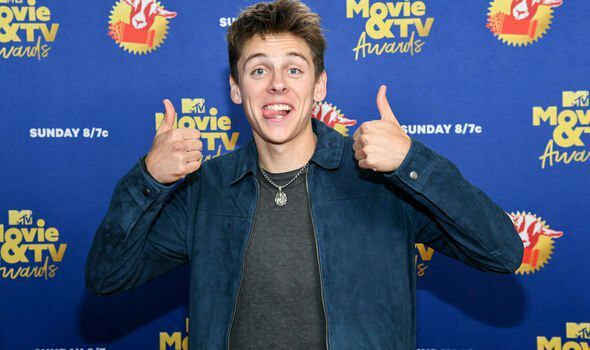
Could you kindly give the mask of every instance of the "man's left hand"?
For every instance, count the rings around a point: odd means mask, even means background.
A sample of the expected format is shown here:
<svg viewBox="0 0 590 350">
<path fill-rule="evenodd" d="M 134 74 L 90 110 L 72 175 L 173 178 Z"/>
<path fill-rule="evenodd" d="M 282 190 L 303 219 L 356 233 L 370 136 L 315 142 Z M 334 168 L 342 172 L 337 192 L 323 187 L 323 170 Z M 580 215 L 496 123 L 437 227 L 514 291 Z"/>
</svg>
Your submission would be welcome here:
<svg viewBox="0 0 590 350">
<path fill-rule="evenodd" d="M 401 164 L 409 151 L 411 144 L 411 139 L 401 127 L 389 105 L 386 95 L 386 86 L 382 85 L 379 90 L 377 96 L 377 105 L 382 119 L 365 122 L 358 127 L 353 136 L 353 149 L 360 168 L 370 169 L 381 172 L 390 172 L 396 170 Z"/>
</svg>

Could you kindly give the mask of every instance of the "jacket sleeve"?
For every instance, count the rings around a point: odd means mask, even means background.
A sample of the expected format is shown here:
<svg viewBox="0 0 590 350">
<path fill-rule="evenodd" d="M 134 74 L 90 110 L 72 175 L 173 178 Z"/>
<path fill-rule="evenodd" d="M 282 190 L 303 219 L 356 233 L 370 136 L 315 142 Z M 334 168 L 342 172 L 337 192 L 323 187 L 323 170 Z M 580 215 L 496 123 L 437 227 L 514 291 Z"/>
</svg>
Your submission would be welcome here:
<svg viewBox="0 0 590 350">
<path fill-rule="evenodd" d="M 416 243 L 423 243 L 446 255 L 463 262 L 480 270 L 499 273 L 512 273 L 518 269 L 521 264 L 524 246 L 508 214 L 496 204 L 484 193 L 464 178 L 458 169 L 452 162 L 412 137 L 409 151 L 399 168 L 389 173 L 384 173 L 385 178 L 409 196 L 407 203 L 412 224 L 412 232 L 415 236 Z"/>
<path fill-rule="evenodd" d="M 190 215 L 189 208 L 192 198 L 198 198 L 200 170 L 190 174 L 179 184 L 163 185 L 156 180 L 146 171 L 143 156 L 116 185 L 107 212 L 96 233 L 86 261 L 85 270 L 86 289 L 96 294 L 112 294 L 138 286 L 168 271 L 188 262 L 187 243 Z"/>
</svg>

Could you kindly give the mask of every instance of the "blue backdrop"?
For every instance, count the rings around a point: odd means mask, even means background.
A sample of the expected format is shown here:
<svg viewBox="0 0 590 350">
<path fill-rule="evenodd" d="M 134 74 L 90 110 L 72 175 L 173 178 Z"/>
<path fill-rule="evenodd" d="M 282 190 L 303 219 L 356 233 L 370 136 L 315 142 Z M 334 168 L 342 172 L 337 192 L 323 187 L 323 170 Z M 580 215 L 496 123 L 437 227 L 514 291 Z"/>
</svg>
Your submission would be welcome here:
<svg viewBox="0 0 590 350">
<path fill-rule="evenodd" d="M 424 1 L 306 1 L 322 18 L 328 43 L 326 55 L 328 90 L 325 106 L 314 115 L 350 136 L 362 122 L 379 118 L 375 100 L 379 85 L 388 84 L 388 97 L 396 116 L 407 132 L 453 161 L 466 177 L 511 215 L 527 249 L 521 267 L 513 276 L 482 273 L 422 246 L 416 248 L 419 349 L 587 349 L 590 341 L 590 310 L 588 273 L 589 210 L 590 74 L 589 1 L 573 0 Z M 101 297 L 90 295 L 84 288 L 84 262 L 95 232 L 105 213 L 116 181 L 149 149 L 163 108 L 162 98 L 169 98 L 177 109 L 180 127 L 197 127 L 206 135 L 205 156 L 214 157 L 245 144 L 252 135 L 242 109 L 229 100 L 228 65 L 225 35 L 230 20 L 253 1 L 189 1 L 169 0 L 87 1 L 77 4 L 50 0 L 0 0 L 0 108 L 1 114 L 0 167 L 0 349 L 185 349 L 188 283 L 186 269 L 177 270 L 132 291 L 117 296 Z M 141 6 L 152 6 L 156 16 L 141 16 Z"/>
</svg>

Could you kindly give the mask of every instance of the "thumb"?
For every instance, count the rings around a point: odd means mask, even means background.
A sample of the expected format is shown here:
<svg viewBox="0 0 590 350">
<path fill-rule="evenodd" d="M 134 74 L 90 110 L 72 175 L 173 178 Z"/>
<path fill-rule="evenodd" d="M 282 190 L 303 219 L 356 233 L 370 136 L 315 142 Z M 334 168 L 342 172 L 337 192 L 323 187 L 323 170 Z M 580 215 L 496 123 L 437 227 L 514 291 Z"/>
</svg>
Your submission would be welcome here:
<svg viewBox="0 0 590 350">
<path fill-rule="evenodd" d="M 173 126 L 176 113 L 174 107 L 170 101 L 171 100 L 165 99 L 164 98 L 163 102 L 165 106 L 165 115 L 157 131 L 156 135 L 158 135 L 164 132 L 171 130 Z"/>
<path fill-rule="evenodd" d="M 387 89 L 385 85 L 381 85 L 381 86 L 378 92 L 376 101 L 380 115 L 381 115 L 381 120 L 388 120 L 394 122 L 396 125 L 401 127 L 394 114 L 390 106 L 386 96 L 386 89 Z"/>
</svg>

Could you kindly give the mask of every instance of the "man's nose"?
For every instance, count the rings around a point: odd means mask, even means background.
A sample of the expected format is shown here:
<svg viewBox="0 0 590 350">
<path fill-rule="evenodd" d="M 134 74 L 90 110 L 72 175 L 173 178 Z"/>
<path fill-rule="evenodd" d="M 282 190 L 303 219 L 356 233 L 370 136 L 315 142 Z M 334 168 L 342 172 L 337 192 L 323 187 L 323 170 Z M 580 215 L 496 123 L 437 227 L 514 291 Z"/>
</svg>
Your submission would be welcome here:
<svg viewBox="0 0 590 350">
<path fill-rule="evenodd" d="M 279 73 L 278 74 L 274 74 L 269 87 L 271 93 L 276 94 L 282 94 L 286 92 L 287 88 L 286 83 L 283 76 Z"/>
</svg>

